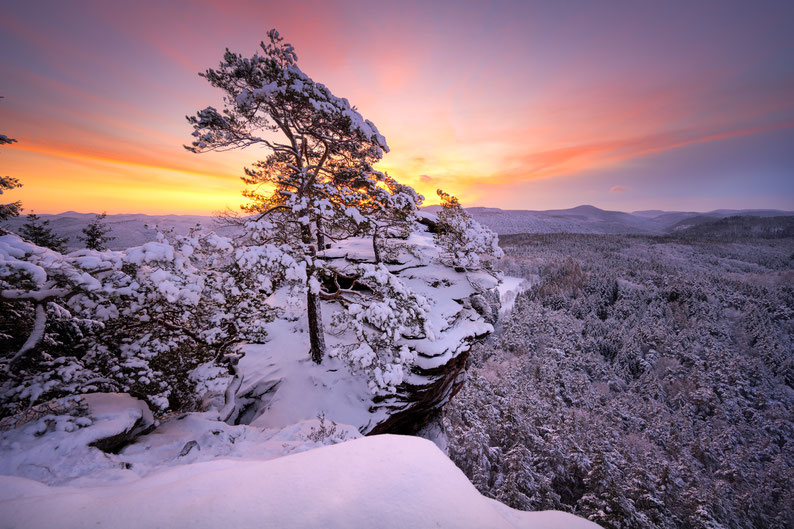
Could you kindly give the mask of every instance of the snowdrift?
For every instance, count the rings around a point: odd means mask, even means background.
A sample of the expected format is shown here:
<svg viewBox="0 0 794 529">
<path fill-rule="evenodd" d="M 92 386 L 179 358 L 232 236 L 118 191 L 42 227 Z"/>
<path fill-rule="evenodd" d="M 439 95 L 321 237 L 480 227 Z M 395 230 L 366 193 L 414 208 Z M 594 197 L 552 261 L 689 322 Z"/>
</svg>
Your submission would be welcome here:
<svg viewBox="0 0 794 529">
<path fill-rule="evenodd" d="M 96 488 L 50 487 L 28 479 L 8 476 L 0 476 L 0 518 L 4 527 L 51 528 L 115 527 L 208 528 L 228 527 L 287 528 L 411 527 L 490 528 L 597 528 L 595 524 L 566 513 L 516 511 L 480 495 L 458 468 L 430 441 L 414 437 L 380 435 L 355 440 L 266 461 L 222 459 L 170 468 L 133 482 Z"/>
</svg>

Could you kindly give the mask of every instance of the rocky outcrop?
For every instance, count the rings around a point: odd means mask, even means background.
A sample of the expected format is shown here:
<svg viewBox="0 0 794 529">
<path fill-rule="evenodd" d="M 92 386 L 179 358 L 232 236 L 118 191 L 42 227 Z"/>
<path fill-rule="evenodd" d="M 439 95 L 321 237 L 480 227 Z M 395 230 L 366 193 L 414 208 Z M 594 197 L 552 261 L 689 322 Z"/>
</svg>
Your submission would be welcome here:
<svg viewBox="0 0 794 529">
<path fill-rule="evenodd" d="M 396 396 L 385 398 L 374 397 L 373 409 L 381 408 L 388 411 L 385 419 L 366 433 L 372 435 L 387 433 L 404 434 L 415 434 L 425 426 L 432 418 L 459 390 L 465 380 L 465 372 L 469 351 L 467 347 L 463 352 L 453 357 L 446 363 L 431 369 L 414 368 L 415 378 L 422 383 L 402 384 Z"/>
<path fill-rule="evenodd" d="M 485 271 L 458 270 L 444 263 L 434 242 L 432 232 L 413 233 L 409 239 L 396 242 L 391 250 L 383 251 L 387 259 L 383 265 L 408 288 L 429 302 L 429 330 L 422 336 L 399 338 L 398 346 L 407 346 L 416 358 L 394 391 L 373 393 L 368 371 L 351 365 L 346 360 L 329 356 L 319 365 L 310 362 L 305 311 L 301 297 L 286 291 L 269 301 L 281 307 L 282 316 L 268 326 L 268 340 L 265 344 L 247 346 L 238 366 L 244 380 L 237 393 L 237 409 L 228 422 L 235 424 L 248 424 L 268 428 L 278 428 L 323 415 L 332 421 L 353 425 L 365 434 L 391 433 L 414 434 L 457 393 L 465 379 L 465 370 L 469 351 L 473 344 L 493 331 L 499 309 L 498 280 Z M 348 270 L 356 263 L 375 263 L 370 239 L 351 239 L 335 245 L 320 256 L 339 270 Z M 340 334 L 332 324 L 335 312 L 341 310 L 339 303 L 323 302 L 322 310 L 329 348 L 340 343 L 356 343 L 356 335 Z"/>
<path fill-rule="evenodd" d="M 372 411 L 386 411 L 386 417 L 364 433 L 371 434 L 390 433 L 415 434 L 457 393 L 465 380 L 465 372 L 469 351 L 474 343 L 483 339 L 493 331 L 493 324 L 498 320 L 499 298 L 496 288 L 497 282 L 493 276 L 481 271 L 457 272 L 432 266 L 412 270 L 409 275 L 413 285 L 420 281 L 425 284 L 414 288 L 425 289 L 423 294 L 435 301 L 434 323 L 439 332 L 435 339 L 413 344 L 419 354 L 409 379 L 399 387 L 394 395 L 374 397 Z"/>
</svg>

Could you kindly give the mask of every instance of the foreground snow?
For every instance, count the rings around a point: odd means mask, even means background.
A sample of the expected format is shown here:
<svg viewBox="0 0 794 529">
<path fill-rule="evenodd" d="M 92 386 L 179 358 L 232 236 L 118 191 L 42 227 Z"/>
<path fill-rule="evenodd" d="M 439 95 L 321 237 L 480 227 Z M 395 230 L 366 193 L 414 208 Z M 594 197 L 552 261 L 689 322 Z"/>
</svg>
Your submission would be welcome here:
<svg viewBox="0 0 794 529">
<path fill-rule="evenodd" d="M 245 425 L 230 425 L 221 421 L 212 413 L 190 413 L 170 418 L 148 433 L 139 435 L 153 424 L 151 414 L 144 403 L 125 394 L 97 394 L 88 394 L 82 398 L 87 408 L 84 413 L 65 413 L 66 404 L 59 400 L 61 415 L 47 414 L 14 427 L 0 423 L 0 474 L 36 480 L 50 486 L 96 487 L 135 481 L 162 471 L 165 467 L 181 466 L 224 458 L 262 461 L 362 437 L 356 428 L 345 424 L 338 424 L 321 417 L 298 422 L 282 428 L 264 428 Z M 134 438 L 133 442 L 116 453 L 119 447 Z M 42 413 L 57 408 L 54 404 L 45 408 Z"/>
<path fill-rule="evenodd" d="M 267 461 L 222 459 L 170 468 L 133 482 L 99 488 L 49 487 L 38 482 L 18 477 L 0 476 L 0 519 L 6 527 L 46 528 L 95 527 L 178 527 L 207 528 L 229 527 L 330 528 L 356 527 L 547 528 L 596 528 L 595 524 L 565 513 L 516 511 L 480 495 L 463 474 L 432 442 L 415 437 L 384 435 L 363 438 Z"/>
</svg>

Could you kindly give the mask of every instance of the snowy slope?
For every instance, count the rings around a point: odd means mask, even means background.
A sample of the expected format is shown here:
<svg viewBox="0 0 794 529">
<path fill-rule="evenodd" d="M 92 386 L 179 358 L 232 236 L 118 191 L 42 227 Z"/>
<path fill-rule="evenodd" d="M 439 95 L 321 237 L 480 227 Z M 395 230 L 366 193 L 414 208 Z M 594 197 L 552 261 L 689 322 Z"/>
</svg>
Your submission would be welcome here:
<svg viewBox="0 0 794 529">
<path fill-rule="evenodd" d="M 500 299 L 500 306 L 499 310 L 500 320 L 505 315 L 512 310 L 518 294 L 528 289 L 531 285 L 529 280 L 520 277 L 504 276 L 498 287 L 498 291 Z"/>
<path fill-rule="evenodd" d="M 267 461 L 223 459 L 171 468 L 133 482 L 95 488 L 51 487 L 19 477 L 0 476 L 0 518 L 4 527 L 51 528 L 115 527 L 206 528 L 234 527 L 241 528 L 347 528 L 351 527 L 412 528 L 437 527 L 460 528 L 597 528 L 595 524 L 566 513 L 516 511 L 480 495 L 463 474 L 433 443 L 420 438 L 384 435 L 364 438 Z"/>
</svg>

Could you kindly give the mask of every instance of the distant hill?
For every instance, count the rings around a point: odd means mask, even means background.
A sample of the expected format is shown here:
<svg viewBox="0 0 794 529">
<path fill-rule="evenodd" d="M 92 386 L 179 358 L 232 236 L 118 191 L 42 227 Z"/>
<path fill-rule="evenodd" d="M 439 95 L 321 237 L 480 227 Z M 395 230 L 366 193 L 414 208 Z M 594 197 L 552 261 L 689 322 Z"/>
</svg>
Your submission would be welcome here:
<svg viewBox="0 0 794 529">
<path fill-rule="evenodd" d="M 525 210 L 505 210 L 497 208 L 475 207 L 465 209 L 476 220 L 501 235 L 528 233 L 640 234 L 645 235 L 665 235 L 683 233 L 688 237 L 722 237 L 732 229 L 742 233 L 753 233 L 760 237 L 773 232 L 778 225 L 774 219 L 793 217 L 794 212 L 775 210 L 717 210 L 709 212 L 667 212 L 659 210 L 636 211 L 631 213 L 603 210 L 590 204 L 568 209 L 539 211 Z M 107 216 L 105 220 L 115 238 L 109 245 L 112 250 L 139 245 L 155 239 L 157 229 L 172 229 L 177 233 L 183 234 L 197 224 L 225 235 L 233 234 L 234 228 L 219 225 L 215 216 L 177 215 L 116 214 Z M 49 220 L 52 228 L 59 235 L 67 238 L 67 246 L 71 250 L 83 247 L 78 237 L 85 226 L 94 219 L 95 214 L 70 211 L 55 215 L 40 214 L 42 220 Z M 0 224 L 6 229 L 17 231 L 27 221 L 24 215 Z M 734 220 L 729 223 L 713 225 L 715 221 L 727 218 L 750 218 L 757 219 L 748 222 L 747 226 L 740 228 L 741 222 Z M 421 209 L 433 213 L 438 212 L 441 206 L 431 206 Z M 788 233 L 784 219 L 780 233 Z M 700 232 L 694 229 L 700 226 L 705 226 Z"/>
<path fill-rule="evenodd" d="M 630 213 L 604 210 L 590 205 L 584 205 L 569 209 L 537 211 L 521 210 L 504 210 L 496 208 L 473 207 L 466 209 L 477 221 L 489 227 L 499 234 L 538 233 L 573 233 L 666 235 L 698 224 L 711 222 L 730 216 L 750 216 L 766 218 L 794 215 L 794 212 L 774 210 L 719 210 L 708 212 L 667 212 L 659 210 L 649 210 Z M 433 212 L 438 211 L 441 206 L 432 206 L 425 209 Z"/>
<path fill-rule="evenodd" d="M 112 229 L 110 235 L 116 238 L 108 244 L 111 249 L 121 249 L 140 245 L 156 239 L 157 229 L 173 229 L 176 233 L 185 234 L 197 224 L 220 233 L 229 232 L 230 228 L 218 226 L 215 216 L 178 215 L 116 214 L 107 216 L 103 222 Z M 82 235 L 82 229 L 86 226 L 95 218 L 96 214 L 69 211 L 55 215 L 43 214 L 39 215 L 42 220 L 49 220 L 51 229 L 60 236 L 67 238 L 67 247 L 71 250 L 84 247 L 78 237 Z M 2 227 L 17 232 L 26 221 L 25 214 L 2 223 Z"/>
<path fill-rule="evenodd" d="M 759 217 L 755 216 L 732 216 L 724 218 L 704 221 L 689 225 L 685 229 L 680 229 L 675 232 L 676 236 L 686 238 L 704 238 L 726 240 L 730 240 L 750 238 L 761 239 L 770 239 L 794 237 L 794 216 Z"/>
<path fill-rule="evenodd" d="M 504 210 L 493 208 L 468 208 L 467 211 L 479 222 L 489 227 L 500 234 L 531 233 L 556 233 L 565 232 L 588 233 L 608 233 L 612 234 L 633 233 L 653 234 L 658 232 L 658 228 L 652 220 L 622 212 L 602 210 L 591 205 L 584 205 L 575 208 L 560 210 L 534 211 L 516 210 Z"/>
</svg>

